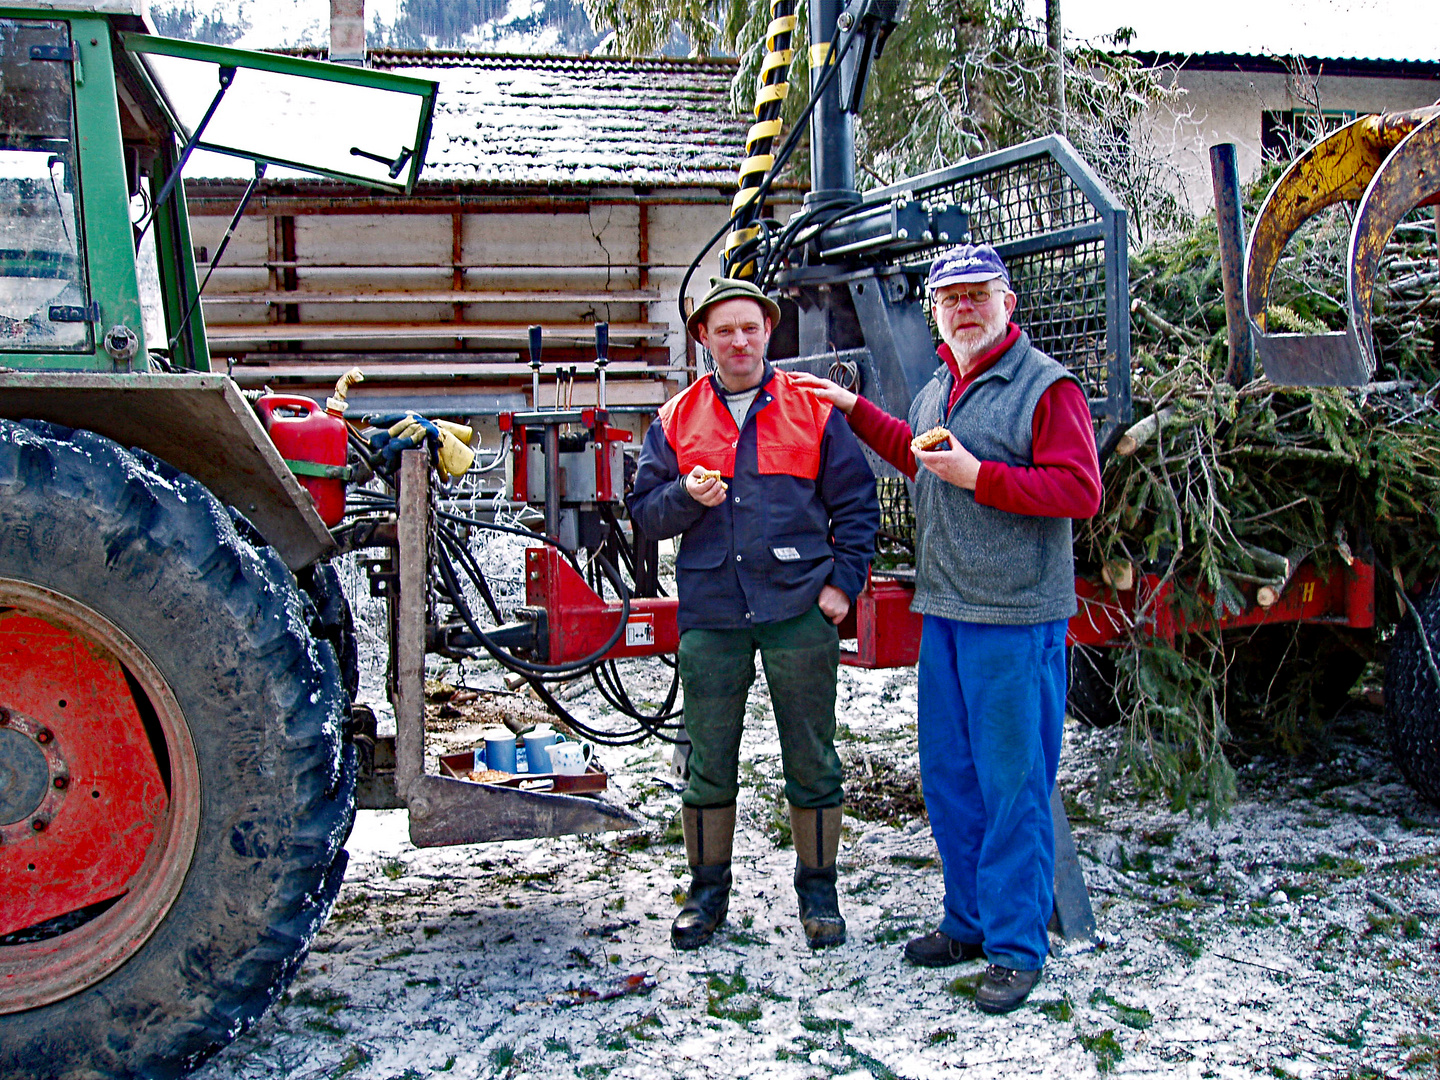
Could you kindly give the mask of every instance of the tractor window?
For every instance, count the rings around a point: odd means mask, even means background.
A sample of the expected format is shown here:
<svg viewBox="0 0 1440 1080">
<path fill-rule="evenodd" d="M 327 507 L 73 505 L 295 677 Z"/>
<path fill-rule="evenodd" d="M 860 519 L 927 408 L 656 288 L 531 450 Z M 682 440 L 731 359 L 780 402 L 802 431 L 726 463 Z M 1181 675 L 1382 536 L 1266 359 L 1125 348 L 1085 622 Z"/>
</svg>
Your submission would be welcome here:
<svg viewBox="0 0 1440 1080">
<path fill-rule="evenodd" d="M 419 175 L 433 110 L 436 83 L 392 73 L 169 39 L 129 34 L 122 36 L 127 50 L 141 59 L 146 76 L 155 83 L 183 138 L 198 137 L 198 148 L 276 165 L 270 176 L 284 175 L 291 168 L 396 191 L 411 190 Z"/>
<path fill-rule="evenodd" d="M 67 26 L 62 23 L 0 19 L 0 351 L 88 351 L 92 346 L 84 259 L 77 205 L 78 182 L 73 121 L 70 45 Z"/>
</svg>

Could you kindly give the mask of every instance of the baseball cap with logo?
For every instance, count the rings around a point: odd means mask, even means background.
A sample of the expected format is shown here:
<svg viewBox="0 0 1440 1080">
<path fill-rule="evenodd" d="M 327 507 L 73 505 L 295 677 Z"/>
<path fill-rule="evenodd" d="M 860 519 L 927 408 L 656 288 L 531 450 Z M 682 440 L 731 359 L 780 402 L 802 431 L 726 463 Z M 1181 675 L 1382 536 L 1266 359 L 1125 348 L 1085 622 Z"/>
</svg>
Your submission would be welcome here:
<svg viewBox="0 0 1440 1080">
<path fill-rule="evenodd" d="M 937 258 L 932 264 L 926 284 L 927 289 L 932 291 L 938 288 L 954 284 L 990 281 L 999 278 L 1008 289 L 1010 284 L 1009 275 L 1001 258 L 990 244 L 964 245 Z"/>
</svg>

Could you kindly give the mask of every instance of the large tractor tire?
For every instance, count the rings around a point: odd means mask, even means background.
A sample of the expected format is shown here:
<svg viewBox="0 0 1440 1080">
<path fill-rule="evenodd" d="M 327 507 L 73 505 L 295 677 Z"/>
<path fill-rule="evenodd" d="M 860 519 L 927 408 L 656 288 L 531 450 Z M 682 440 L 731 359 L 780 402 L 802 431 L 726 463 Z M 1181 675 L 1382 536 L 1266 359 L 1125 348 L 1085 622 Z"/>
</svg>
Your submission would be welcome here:
<svg viewBox="0 0 1440 1080">
<path fill-rule="evenodd" d="M 1406 779 L 1423 798 L 1440 806 L 1440 688 L 1430 663 L 1432 657 L 1440 663 L 1440 584 L 1431 588 L 1415 605 L 1426 632 L 1423 639 L 1414 617 L 1407 611 L 1402 617 L 1393 640 L 1385 666 L 1385 710 L 1387 734 L 1393 760 Z"/>
<path fill-rule="evenodd" d="M 346 699 L 333 650 L 312 638 L 294 579 L 273 551 L 244 542 L 220 505 L 197 480 L 94 434 L 40 423 L 0 423 L 0 883 L 0 1078 L 176 1077 L 194 1067 L 256 1020 L 294 975 L 338 890 L 346 861 L 342 845 L 353 819 L 354 755 L 342 738 Z"/>
</svg>

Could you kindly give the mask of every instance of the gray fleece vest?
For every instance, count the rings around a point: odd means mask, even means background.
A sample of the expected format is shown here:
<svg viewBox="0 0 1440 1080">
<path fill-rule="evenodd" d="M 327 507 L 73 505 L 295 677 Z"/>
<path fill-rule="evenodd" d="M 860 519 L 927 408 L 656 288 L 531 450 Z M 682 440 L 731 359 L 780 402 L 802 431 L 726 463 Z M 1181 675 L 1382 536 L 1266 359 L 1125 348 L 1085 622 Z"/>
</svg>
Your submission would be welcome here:
<svg viewBox="0 0 1440 1080">
<path fill-rule="evenodd" d="M 917 576 L 913 611 L 963 621 L 991 624 L 1030 625 L 1073 616 L 1077 612 L 1070 519 L 1016 514 L 980 505 L 972 492 L 954 486 L 921 467 L 911 490 L 916 520 Z M 944 364 L 914 399 L 908 420 L 916 435 L 943 423 L 977 458 L 1021 466 L 1032 465 L 1032 420 L 1039 399 L 1052 384 L 1072 376 L 1062 366 L 1033 347 L 1025 334 L 967 389 L 948 416 L 943 414 L 954 380 Z"/>
</svg>

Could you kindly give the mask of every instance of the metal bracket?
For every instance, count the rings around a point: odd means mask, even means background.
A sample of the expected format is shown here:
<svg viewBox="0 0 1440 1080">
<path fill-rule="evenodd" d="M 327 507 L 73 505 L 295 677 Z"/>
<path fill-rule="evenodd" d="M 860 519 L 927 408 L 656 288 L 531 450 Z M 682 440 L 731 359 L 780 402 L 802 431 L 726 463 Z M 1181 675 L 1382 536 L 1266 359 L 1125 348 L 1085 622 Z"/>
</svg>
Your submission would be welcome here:
<svg viewBox="0 0 1440 1080">
<path fill-rule="evenodd" d="M 92 301 L 88 306 L 68 305 L 51 305 L 48 312 L 49 321 L 56 323 L 93 323 L 101 321 L 101 309 L 98 301 Z"/>
</svg>

